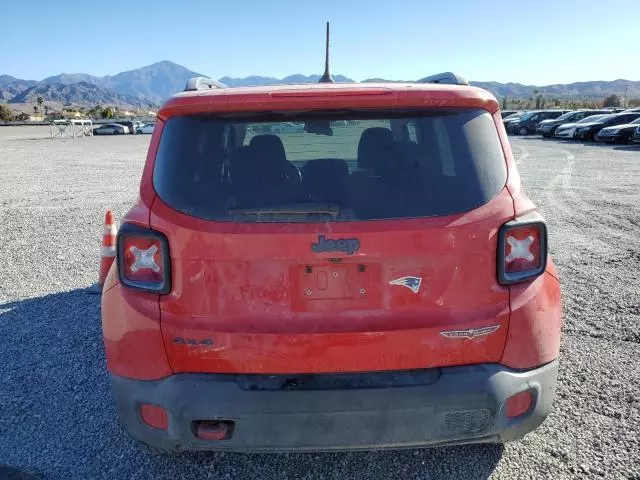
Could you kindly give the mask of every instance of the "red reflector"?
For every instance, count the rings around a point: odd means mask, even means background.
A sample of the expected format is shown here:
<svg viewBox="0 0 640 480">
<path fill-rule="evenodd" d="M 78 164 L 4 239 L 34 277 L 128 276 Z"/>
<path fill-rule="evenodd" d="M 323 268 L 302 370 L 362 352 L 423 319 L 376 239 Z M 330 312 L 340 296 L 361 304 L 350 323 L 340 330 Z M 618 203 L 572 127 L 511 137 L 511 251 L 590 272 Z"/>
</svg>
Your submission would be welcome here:
<svg viewBox="0 0 640 480">
<path fill-rule="evenodd" d="M 504 241 L 504 268 L 506 273 L 516 273 L 539 269 L 542 261 L 541 251 L 542 249 L 541 244 L 542 238 L 541 227 L 534 225 L 526 225 L 528 226 L 510 228 L 506 233 Z"/>
<path fill-rule="evenodd" d="M 530 389 L 529 390 L 519 393 L 508 398 L 506 402 L 506 411 L 507 417 L 512 418 L 518 417 L 522 415 L 528 411 L 531 407 L 533 403 L 533 395 Z"/>
<path fill-rule="evenodd" d="M 164 254 L 161 241 L 156 238 L 147 237 L 125 236 L 123 240 L 124 268 L 123 274 L 126 279 L 136 282 L 147 282 L 162 283 L 164 280 Z"/>
<path fill-rule="evenodd" d="M 214 441 L 223 440 L 229 438 L 233 428 L 233 422 L 227 421 L 201 421 L 196 423 L 196 434 L 199 439 Z"/>
<path fill-rule="evenodd" d="M 168 428 L 168 416 L 167 411 L 163 408 L 155 405 L 149 404 L 144 404 L 140 406 L 140 410 L 141 416 L 144 422 L 153 428 L 165 430 Z"/>
</svg>

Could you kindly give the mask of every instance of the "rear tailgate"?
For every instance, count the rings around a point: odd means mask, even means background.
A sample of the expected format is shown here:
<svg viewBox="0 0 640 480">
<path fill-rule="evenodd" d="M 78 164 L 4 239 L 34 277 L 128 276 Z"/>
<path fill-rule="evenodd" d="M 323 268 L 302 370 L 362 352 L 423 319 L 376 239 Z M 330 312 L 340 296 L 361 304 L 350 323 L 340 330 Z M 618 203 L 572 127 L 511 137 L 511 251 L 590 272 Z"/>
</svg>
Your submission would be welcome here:
<svg viewBox="0 0 640 480">
<path fill-rule="evenodd" d="M 152 207 L 150 226 L 166 235 L 170 246 L 172 292 L 160 297 L 161 325 L 168 358 L 174 372 L 300 373 L 396 370 L 500 361 L 509 319 L 509 290 L 496 282 L 497 229 L 513 217 L 513 201 L 507 190 L 505 161 L 493 117 L 484 110 L 433 109 L 404 112 L 369 111 L 285 114 L 236 118 L 199 115 L 170 118 L 164 125 L 152 178 L 158 196 Z M 314 210 L 320 203 L 328 208 Z"/>
<path fill-rule="evenodd" d="M 369 226 L 348 224 L 324 226 L 293 225 L 284 229 L 267 224 L 243 225 L 198 221 L 195 229 L 193 219 L 175 212 L 157 199 L 151 218 L 152 227 L 167 234 L 171 248 L 173 292 L 161 298 L 162 331 L 171 367 L 176 372 L 225 372 L 268 373 L 394 370 L 500 361 L 509 321 L 508 290 L 496 281 L 497 226 L 510 219 L 513 201 L 506 190 L 485 206 L 464 215 L 423 220 L 392 221 Z M 311 247 L 322 235 L 327 239 L 357 239 L 361 248 L 351 256 L 336 252 L 315 253 Z M 474 336 L 473 330 L 497 326 L 496 332 Z"/>
</svg>

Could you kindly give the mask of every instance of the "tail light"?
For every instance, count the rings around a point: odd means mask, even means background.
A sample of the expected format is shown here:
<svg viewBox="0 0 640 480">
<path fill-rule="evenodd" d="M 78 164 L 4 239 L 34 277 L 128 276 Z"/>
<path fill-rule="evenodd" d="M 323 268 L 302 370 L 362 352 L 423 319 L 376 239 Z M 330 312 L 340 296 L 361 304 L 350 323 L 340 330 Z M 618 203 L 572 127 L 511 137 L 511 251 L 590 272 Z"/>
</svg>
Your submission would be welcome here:
<svg viewBox="0 0 640 480">
<path fill-rule="evenodd" d="M 162 294 L 169 293 L 171 286 L 170 260 L 168 242 L 166 238 L 162 233 L 135 225 L 124 223 L 119 231 L 117 238 L 117 250 L 118 272 L 120 282 L 126 286 L 138 290 Z"/>
<path fill-rule="evenodd" d="M 546 226 L 541 216 L 535 212 L 504 224 L 500 229 L 498 245 L 498 276 L 500 283 L 506 285 L 529 280 L 541 274 L 546 269 L 547 253 L 547 233 Z"/>
</svg>

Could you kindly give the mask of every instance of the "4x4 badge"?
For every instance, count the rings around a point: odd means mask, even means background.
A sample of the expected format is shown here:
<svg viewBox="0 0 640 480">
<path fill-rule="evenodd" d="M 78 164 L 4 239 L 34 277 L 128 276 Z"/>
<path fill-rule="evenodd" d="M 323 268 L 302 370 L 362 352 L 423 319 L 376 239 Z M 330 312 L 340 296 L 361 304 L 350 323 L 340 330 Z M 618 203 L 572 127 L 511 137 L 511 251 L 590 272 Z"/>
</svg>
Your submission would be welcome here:
<svg viewBox="0 0 640 480">
<path fill-rule="evenodd" d="M 388 284 L 393 285 L 403 286 L 409 288 L 412 292 L 417 294 L 421 285 L 422 279 L 423 278 L 411 276 L 407 276 L 391 280 Z"/>
<path fill-rule="evenodd" d="M 317 243 L 311 243 L 311 250 L 317 253 L 330 252 L 342 252 L 351 255 L 360 249 L 360 243 L 358 239 L 354 238 L 328 239 L 323 235 L 320 235 Z"/>
</svg>

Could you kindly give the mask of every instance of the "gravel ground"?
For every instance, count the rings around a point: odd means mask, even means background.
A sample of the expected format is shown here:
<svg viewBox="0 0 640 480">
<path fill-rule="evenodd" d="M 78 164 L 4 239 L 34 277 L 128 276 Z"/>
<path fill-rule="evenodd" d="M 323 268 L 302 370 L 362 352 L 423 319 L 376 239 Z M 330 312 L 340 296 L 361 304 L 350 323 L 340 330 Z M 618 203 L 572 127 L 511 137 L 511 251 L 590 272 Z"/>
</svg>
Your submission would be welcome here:
<svg viewBox="0 0 640 480">
<path fill-rule="evenodd" d="M 0 348 L 0 464 L 20 467 L 45 479 L 130 478 L 243 478 L 278 479 L 412 478 L 622 478 L 640 480 L 640 280 L 640 147 L 616 147 L 524 138 L 511 139 L 528 195 L 539 205 L 549 224 L 551 249 L 563 283 L 565 324 L 558 391 L 554 410 L 544 425 L 521 441 L 501 446 L 479 446 L 379 452 L 315 454 L 189 454 L 173 457 L 154 456 L 142 450 L 126 436 L 117 423 L 106 375 L 99 319 L 99 299 L 83 291 L 96 280 L 103 214 L 108 206 L 120 219 L 135 198 L 149 137 L 139 136 L 47 140 L 48 129 L 33 127 L 0 127 Z"/>
</svg>

